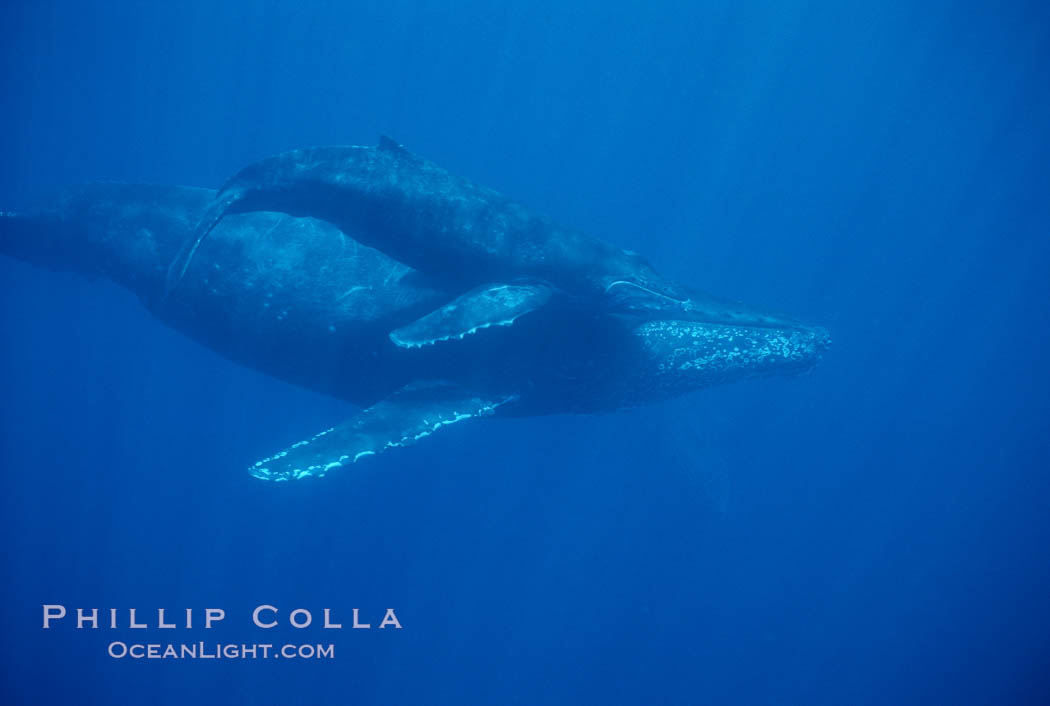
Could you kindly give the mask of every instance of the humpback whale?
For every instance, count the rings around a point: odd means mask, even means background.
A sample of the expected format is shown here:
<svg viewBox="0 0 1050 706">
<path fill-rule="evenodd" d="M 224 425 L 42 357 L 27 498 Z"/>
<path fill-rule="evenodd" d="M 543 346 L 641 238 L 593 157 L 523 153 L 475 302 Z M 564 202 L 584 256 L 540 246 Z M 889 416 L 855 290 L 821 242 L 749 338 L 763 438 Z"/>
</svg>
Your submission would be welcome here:
<svg viewBox="0 0 1050 706">
<path fill-rule="evenodd" d="M 321 147 L 286 152 L 245 167 L 225 183 L 169 272 L 169 290 L 175 289 L 203 239 L 227 214 L 249 211 L 278 211 L 297 216 L 313 216 L 333 223 L 358 241 L 460 289 L 467 296 L 455 306 L 476 309 L 474 286 L 515 284 L 507 299 L 502 313 L 489 301 L 494 320 L 505 321 L 549 302 L 549 287 L 609 311 L 757 326 L 791 326 L 797 322 L 693 291 L 659 274 L 643 257 L 558 224 L 499 193 L 452 174 L 384 136 L 376 147 Z M 426 338 L 394 338 L 406 345 L 426 344 Z M 441 341 L 458 332 L 435 330 Z"/>
<path fill-rule="evenodd" d="M 199 241 L 173 292 L 167 286 L 171 265 L 201 222 L 213 215 L 216 192 L 207 189 L 149 185 L 95 184 L 71 188 L 54 200 L 22 212 L 0 212 L 0 252 L 40 266 L 106 277 L 134 293 L 155 317 L 229 359 L 275 377 L 355 403 L 362 412 L 249 466 L 253 476 L 274 482 L 319 477 L 386 451 L 415 443 L 449 425 L 488 416 L 519 416 L 610 411 L 664 399 L 717 383 L 804 371 L 815 365 L 831 341 L 823 329 L 795 324 L 743 323 L 610 312 L 583 297 L 565 293 L 554 281 L 463 282 L 457 269 L 436 278 L 367 245 L 372 239 L 353 228 L 369 228 L 270 211 L 228 212 L 209 226 L 210 237 Z M 437 332 L 447 339 L 425 345 L 410 342 L 435 339 Z"/>
</svg>

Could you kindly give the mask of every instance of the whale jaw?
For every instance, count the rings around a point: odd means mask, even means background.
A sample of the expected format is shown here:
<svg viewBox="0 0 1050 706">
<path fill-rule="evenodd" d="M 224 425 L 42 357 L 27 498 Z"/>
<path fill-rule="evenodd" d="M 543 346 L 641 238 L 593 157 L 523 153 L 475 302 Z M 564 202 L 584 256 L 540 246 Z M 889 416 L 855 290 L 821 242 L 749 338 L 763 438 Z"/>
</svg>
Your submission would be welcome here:
<svg viewBox="0 0 1050 706">
<path fill-rule="evenodd" d="M 832 342 L 827 331 L 819 327 L 795 326 L 786 327 L 751 326 L 675 320 L 655 320 L 642 323 L 635 330 L 651 367 L 648 372 L 654 387 L 672 395 L 711 385 L 746 379 L 805 372 L 817 364 Z"/>
</svg>

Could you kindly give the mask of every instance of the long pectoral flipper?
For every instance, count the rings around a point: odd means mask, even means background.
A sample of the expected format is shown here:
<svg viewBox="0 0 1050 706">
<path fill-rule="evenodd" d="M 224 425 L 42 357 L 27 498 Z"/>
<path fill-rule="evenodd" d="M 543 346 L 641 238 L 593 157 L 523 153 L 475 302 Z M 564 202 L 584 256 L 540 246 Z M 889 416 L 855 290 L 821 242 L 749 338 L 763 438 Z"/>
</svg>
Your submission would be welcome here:
<svg viewBox="0 0 1050 706">
<path fill-rule="evenodd" d="M 322 477 L 331 471 L 392 448 L 408 446 L 444 427 L 464 420 L 491 415 L 499 407 L 516 399 L 516 395 L 496 396 L 479 394 L 453 383 L 439 382 L 409 384 L 390 397 L 366 409 L 348 421 L 254 464 L 249 470 L 252 475 L 263 480 L 280 481 L 296 480 L 308 477 Z"/>
</svg>

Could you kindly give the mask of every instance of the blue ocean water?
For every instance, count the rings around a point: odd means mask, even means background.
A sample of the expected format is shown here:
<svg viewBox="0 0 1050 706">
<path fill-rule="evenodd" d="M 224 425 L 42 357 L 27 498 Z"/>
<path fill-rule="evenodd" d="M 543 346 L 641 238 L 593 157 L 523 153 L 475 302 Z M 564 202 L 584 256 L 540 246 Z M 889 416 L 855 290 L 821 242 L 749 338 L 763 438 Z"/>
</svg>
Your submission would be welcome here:
<svg viewBox="0 0 1050 706">
<path fill-rule="evenodd" d="M 1050 693 L 1050 505 L 1047 348 L 1050 257 L 1050 14 L 1038 3 L 434 2 L 16 2 L 1 7 L 0 209 L 14 208 L 70 183 L 105 180 L 217 186 L 244 164 L 287 149 L 324 144 L 370 144 L 386 133 L 441 165 L 646 257 L 674 279 L 827 326 L 836 344 L 811 374 L 717 387 L 667 403 L 609 415 L 489 421 L 456 429 L 362 469 L 320 482 L 273 486 L 247 476 L 249 462 L 354 414 L 355 408 L 237 366 L 166 328 L 117 286 L 0 258 L 0 578 L 0 692 L 4 703 L 702 704 L 1046 703 Z M 334 660 L 131 660 L 106 656 L 110 641 L 141 639 L 131 630 L 41 628 L 42 605 L 155 610 L 226 609 L 220 628 L 171 631 L 177 640 L 335 643 Z M 394 606 L 402 630 L 294 630 L 284 621 L 291 609 L 332 610 L 345 626 L 356 606 L 374 626 Z M 251 627 L 252 608 L 278 606 L 283 624 L 270 632 Z"/>
</svg>

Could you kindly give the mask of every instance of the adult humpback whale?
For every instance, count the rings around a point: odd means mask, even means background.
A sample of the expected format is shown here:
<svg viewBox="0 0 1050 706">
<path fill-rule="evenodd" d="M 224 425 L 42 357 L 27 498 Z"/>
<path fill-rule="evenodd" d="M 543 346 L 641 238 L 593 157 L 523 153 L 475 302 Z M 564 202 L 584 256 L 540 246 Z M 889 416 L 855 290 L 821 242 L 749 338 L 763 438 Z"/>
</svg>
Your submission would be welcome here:
<svg viewBox="0 0 1050 706">
<path fill-rule="evenodd" d="M 552 291 L 545 304 L 481 335 L 463 335 L 440 345 L 405 347 L 392 342 L 390 334 L 436 314 L 444 326 L 465 325 L 447 303 L 459 295 L 460 284 L 448 287 L 351 238 L 326 222 L 268 212 L 233 214 L 218 223 L 186 268 L 179 289 L 165 298 L 168 267 L 215 196 L 211 190 L 178 187 L 102 184 L 74 188 L 44 207 L 22 213 L 0 213 L 0 252 L 43 266 L 105 276 L 133 291 L 156 317 L 230 359 L 288 381 L 354 402 L 365 408 L 359 415 L 250 467 L 256 477 L 281 481 L 320 475 L 391 448 L 409 445 L 452 423 L 493 414 L 512 416 L 613 410 L 673 396 L 715 383 L 804 370 L 814 365 L 830 340 L 824 330 L 797 326 L 752 326 L 607 314 Z M 473 312 L 506 306 L 501 291 L 482 287 Z"/>
<path fill-rule="evenodd" d="M 474 286 L 514 284 L 513 295 L 505 298 L 502 312 L 491 299 L 484 306 L 495 322 L 508 320 L 548 303 L 549 286 L 585 301 L 587 306 L 671 318 L 684 318 L 723 323 L 765 326 L 789 326 L 798 323 L 693 291 L 659 274 L 640 256 L 558 224 L 499 193 L 452 174 L 384 137 L 377 147 L 324 147 L 290 151 L 245 167 L 222 187 L 170 272 L 169 289 L 175 289 L 203 239 L 227 213 L 265 210 L 322 218 L 340 227 L 358 241 L 444 281 L 466 297 L 455 306 L 469 310 L 476 308 Z M 430 340 L 420 331 L 393 340 L 409 345 L 425 345 Z M 424 327 L 439 340 L 455 335 L 432 320 Z"/>
</svg>

